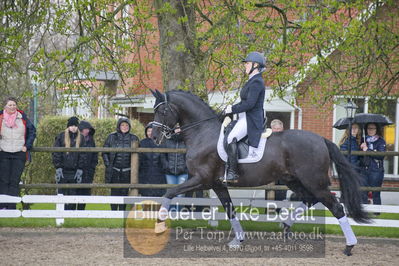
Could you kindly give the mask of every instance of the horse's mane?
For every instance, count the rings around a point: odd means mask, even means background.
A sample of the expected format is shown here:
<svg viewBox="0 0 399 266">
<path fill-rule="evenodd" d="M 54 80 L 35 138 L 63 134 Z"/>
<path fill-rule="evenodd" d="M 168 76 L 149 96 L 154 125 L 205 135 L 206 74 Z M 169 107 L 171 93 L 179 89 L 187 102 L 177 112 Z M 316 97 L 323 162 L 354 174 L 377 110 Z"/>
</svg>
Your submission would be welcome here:
<svg viewBox="0 0 399 266">
<path fill-rule="evenodd" d="M 209 106 L 210 105 L 203 100 L 203 99 L 196 95 L 191 92 L 182 90 L 170 90 L 172 91 L 168 91 L 167 94 L 171 93 L 184 94 L 194 101 L 198 102 L 208 109 L 209 110 L 214 114 L 219 116 L 219 114 Z"/>
</svg>

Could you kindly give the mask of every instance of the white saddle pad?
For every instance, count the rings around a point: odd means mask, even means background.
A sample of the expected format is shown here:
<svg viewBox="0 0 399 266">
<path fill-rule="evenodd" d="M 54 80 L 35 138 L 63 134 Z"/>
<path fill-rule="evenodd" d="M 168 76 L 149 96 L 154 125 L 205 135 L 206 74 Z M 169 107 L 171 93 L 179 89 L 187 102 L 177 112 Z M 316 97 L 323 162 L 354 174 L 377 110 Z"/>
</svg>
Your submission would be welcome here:
<svg viewBox="0 0 399 266">
<path fill-rule="evenodd" d="M 262 159 L 266 144 L 267 138 L 271 133 L 271 129 L 268 128 L 265 133 L 262 134 L 259 144 L 257 148 L 250 146 L 249 147 L 248 157 L 241 159 L 238 160 L 238 163 L 255 163 L 261 160 Z M 222 124 L 219 136 L 217 147 L 218 154 L 221 159 L 225 162 L 227 162 L 228 157 L 223 145 L 224 137 L 224 125 Z"/>
</svg>

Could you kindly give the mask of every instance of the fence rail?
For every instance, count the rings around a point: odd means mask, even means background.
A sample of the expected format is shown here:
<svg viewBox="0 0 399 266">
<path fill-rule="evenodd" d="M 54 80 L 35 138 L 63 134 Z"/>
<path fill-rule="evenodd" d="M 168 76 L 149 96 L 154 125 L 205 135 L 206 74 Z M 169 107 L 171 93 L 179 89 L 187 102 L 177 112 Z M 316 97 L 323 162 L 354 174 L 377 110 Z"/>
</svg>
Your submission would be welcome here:
<svg viewBox="0 0 399 266">
<path fill-rule="evenodd" d="M 108 153 L 112 152 L 141 153 L 185 153 L 186 149 L 181 148 L 177 149 L 173 148 L 141 148 L 137 147 L 125 148 L 100 147 L 82 147 L 76 148 L 54 147 L 33 147 L 31 151 L 34 152 L 94 152 L 98 153 L 99 152 L 104 152 Z"/>
<path fill-rule="evenodd" d="M 156 197 L 132 197 L 110 196 L 82 196 L 44 195 L 26 195 L 22 197 L 15 197 L 0 195 L 0 202 L 8 202 L 17 203 L 21 202 L 30 204 L 35 203 L 52 203 L 57 205 L 56 210 L 4 210 L 0 211 L 0 218 L 15 218 L 19 217 L 32 218 L 55 218 L 58 225 L 62 224 L 64 218 L 128 218 L 129 212 L 125 211 L 83 210 L 72 211 L 70 210 L 64 211 L 64 204 L 69 203 L 119 204 L 137 204 L 141 203 L 145 200 L 151 200 L 158 203 L 162 203 L 162 198 Z M 174 198 L 170 204 L 201 206 L 209 206 L 209 212 L 193 212 L 189 214 L 182 212 L 175 213 L 175 218 L 185 220 L 189 219 L 200 220 L 207 220 L 212 224 L 221 220 L 228 220 L 226 213 L 217 211 L 222 206 L 218 198 Z M 302 202 L 277 201 L 253 199 L 232 198 L 233 204 L 238 207 L 265 208 L 293 208 L 298 206 Z M 238 212 L 237 215 L 240 220 L 264 222 L 282 222 L 281 217 L 273 213 L 252 215 Z M 399 221 L 388 219 L 374 219 L 371 224 L 359 224 L 349 218 L 351 225 L 378 227 L 399 227 Z M 385 205 L 364 205 L 366 212 L 394 213 L 399 213 L 399 206 Z M 331 217 L 311 216 L 314 218 L 301 220 L 297 223 L 314 224 L 339 224 L 337 218 Z M 319 203 L 311 208 L 313 210 L 328 210 L 321 204 Z M 156 211 L 150 217 L 156 218 Z"/>
<path fill-rule="evenodd" d="M 181 148 L 177 149 L 173 148 L 142 148 L 138 147 L 132 148 L 134 147 L 128 148 L 120 148 L 98 147 L 82 147 L 76 148 L 54 147 L 33 147 L 31 151 L 34 152 L 116 152 L 139 153 L 185 153 L 187 149 Z M 370 151 L 352 151 L 351 153 L 352 155 L 371 156 L 399 156 L 399 152 L 395 151 L 378 152 Z M 342 154 L 348 154 L 348 151 L 341 151 Z"/>
<path fill-rule="evenodd" d="M 62 184 L 42 183 L 37 184 L 20 184 L 20 188 L 32 189 L 43 188 L 47 189 L 64 188 L 119 188 L 142 189 L 165 189 L 172 188 L 178 185 L 166 184 L 116 184 L 118 183 L 110 184 L 95 184 L 97 183 L 89 184 Z M 283 185 L 262 185 L 264 186 L 250 187 L 238 187 L 230 186 L 229 189 L 248 190 L 265 190 L 269 191 L 280 190 L 290 190 L 287 186 Z M 364 191 L 380 191 L 399 192 L 399 187 L 361 187 L 360 189 Z M 339 191 L 340 187 L 329 186 L 329 189 L 335 191 Z"/>
</svg>

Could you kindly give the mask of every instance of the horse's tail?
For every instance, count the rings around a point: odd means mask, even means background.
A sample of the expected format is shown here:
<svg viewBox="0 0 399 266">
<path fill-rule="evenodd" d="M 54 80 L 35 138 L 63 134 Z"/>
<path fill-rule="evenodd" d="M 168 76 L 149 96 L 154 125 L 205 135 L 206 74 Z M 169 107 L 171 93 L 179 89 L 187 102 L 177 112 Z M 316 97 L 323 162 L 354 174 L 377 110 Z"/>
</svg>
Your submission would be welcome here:
<svg viewBox="0 0 399 266">
<path fill-rule="evenodd" d="M 346 208 L 348 216 L 352 217 L 356 222 L 363 223 L 369 223 L 370 218 L 368 216 L 367 212 L 364 211 L 361 204 L 361 195 L 359 183 L 360 179 L 360 176 L 349 162 L 334 143 L 326 139 L 324 139 L 328 149 L 331 160 L 335 163 L 336 168 L 340 184 L 341 192 L 341 199 L 343 199 L 344 204 Z"/>
</svg>

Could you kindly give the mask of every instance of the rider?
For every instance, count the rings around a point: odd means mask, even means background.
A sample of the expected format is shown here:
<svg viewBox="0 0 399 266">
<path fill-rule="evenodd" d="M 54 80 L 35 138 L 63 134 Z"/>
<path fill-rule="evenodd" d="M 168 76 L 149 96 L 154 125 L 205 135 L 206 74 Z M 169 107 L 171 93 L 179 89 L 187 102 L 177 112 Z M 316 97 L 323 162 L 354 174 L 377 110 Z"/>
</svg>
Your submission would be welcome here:
<svg viewBox="0 0 399 266">
<path fill-rule="evenodd" d="M 226 107 L 225 114 L 238 114 L 238 121 L 228 136 L 227 140 L 228 144 L 227 151 L 228 156 L 227 165 L 227 171 L 226 182 L 238 182 L 238 163 L 237 142 L 243 138 L 248 134 L 248 141 L 250 146 L 257 148 L 259 144 L 260 138 L 263 131 L 264 115 L 263 105 L 265 96 L 265 88 L 264 81 L 261 74 L 264 70 L 265 66 L 265 59 L 262 53 L 256 52 L 250 52 L 242 62 L 245 62 L 245 72 L 249 77 L 240 92 L 240 102 L 234 105 L 229 105 Z"/>
</svg>

